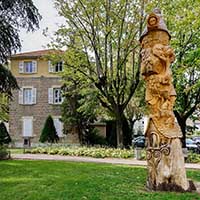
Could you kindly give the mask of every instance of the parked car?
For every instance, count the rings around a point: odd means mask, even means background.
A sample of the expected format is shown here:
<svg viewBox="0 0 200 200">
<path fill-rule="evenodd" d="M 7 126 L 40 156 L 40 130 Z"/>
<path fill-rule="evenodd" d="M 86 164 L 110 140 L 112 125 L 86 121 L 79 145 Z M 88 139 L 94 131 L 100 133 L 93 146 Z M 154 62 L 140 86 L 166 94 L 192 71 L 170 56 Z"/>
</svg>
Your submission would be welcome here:
<svg viewBox="0 0 200 200">
<path fill-rule="evenodd" d="M 133 147 L 139 147 L 144 148 L 145 146 L 145 137 L 144 136 L 140 136 L 135 138 L 132 140 L 132 143 Z"/>
<path fill-rule="evenodd" d="M 200 153 L 200 149 L 198 145 L 196 144 L 194 140 L 190 139 L 186 139 L 186 145 L 187 149 L 195 153 Z"/>
</svg>

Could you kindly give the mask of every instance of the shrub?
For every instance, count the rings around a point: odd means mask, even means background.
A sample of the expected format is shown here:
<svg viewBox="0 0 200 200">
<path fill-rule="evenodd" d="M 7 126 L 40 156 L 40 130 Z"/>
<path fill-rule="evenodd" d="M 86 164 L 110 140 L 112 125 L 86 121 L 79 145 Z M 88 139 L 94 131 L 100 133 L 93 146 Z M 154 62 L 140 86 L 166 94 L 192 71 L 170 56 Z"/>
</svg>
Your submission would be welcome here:
<svg viewBox="0 0 200 200">
<path fill-rule="evenodd" d="M 133 158 L 133 150 L 122 149 L 106 148 L 87 147 L 43 147 L 45 148 L 40 147 L 38 148 L 32 149 L 31 152 L 29 148 L 28 152 L 26 149 L 26 153 L 42 153 L 53 154 L 75 156 L 87 156 L 97 158 L 104 158 L 108 157 L 119 158 Z"/>
<path fill-rule="evenodd" d="M 200 163 L 200 155 L 192 152 L 189 152 L 187 157 L 186 161 L 190 163 Z"/>
<path fill-rule="evenodd" d="M 99 132 L 96 128 L 90 127 L 88 131 L 88 132 L 85 137 L 86 139 L 87 144 L 91 145 L 95 145 L 99 144 L 100 145 L 107 145 L 107 143 L 106 138 L 105 138 L 97 133 Z"/>
<path fill-rule="evenodd" d="M 0 145 L 0 160 L 4 160 L 9 158 L 9 154 L 5 147 Z"/>
<path fill-rule="evenodd" d="M 58 134 L 57 136 L 56 128 L 55 128 L 53 120 L 51 116 L 49 115 L 46 121 L 40 137 L 39 141 L 43 143 L 47 141 L 51 143 L 57 142 L 59 139 Z"/>
</svg>

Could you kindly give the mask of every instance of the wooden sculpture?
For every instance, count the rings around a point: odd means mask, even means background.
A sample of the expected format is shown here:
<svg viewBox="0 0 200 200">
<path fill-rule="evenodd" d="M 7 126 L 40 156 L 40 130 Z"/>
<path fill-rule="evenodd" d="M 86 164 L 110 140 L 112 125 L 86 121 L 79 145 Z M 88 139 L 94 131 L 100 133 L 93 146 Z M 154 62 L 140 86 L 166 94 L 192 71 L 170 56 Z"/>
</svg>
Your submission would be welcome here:
<svg viewBox="0 0 200 200">
<path fill-rule="evenodd" d="M 182 151 L 182 146 L 180 140 L 182 136 L 180 128 L 175 120 L 175 117 L 173 113 L 173 108 L 176 97 L 176 93 L 172 83 L 172 73 L 169 65 L 174 61 L 175 57 L 173 50 L 169 45 L 169 42 L 171 37 L 162 18 L 160 10 L 156 9 L 147 17 L 147 26 L 140 39 L 142 49 L 141 54 L 142 59 L 141 64 L 141 72 L 146 84 L 146 93 L 145 98 L 148 105 L 150 114 L 147 128 L 145 132 L 147 151 L 148 174 L 147 187 L 151 190 L 187 191 L 190 190 L 189 182 L 187 181 L 185 168 L 184 165 L 184 157 Z"/>
</svg>

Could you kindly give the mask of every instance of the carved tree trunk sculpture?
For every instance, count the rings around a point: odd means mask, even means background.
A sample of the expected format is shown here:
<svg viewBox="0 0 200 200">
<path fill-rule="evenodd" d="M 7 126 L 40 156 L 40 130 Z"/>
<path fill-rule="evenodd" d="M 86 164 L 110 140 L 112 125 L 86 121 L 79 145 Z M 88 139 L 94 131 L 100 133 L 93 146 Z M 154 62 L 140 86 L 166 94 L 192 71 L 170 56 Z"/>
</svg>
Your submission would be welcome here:
<svg viewBox="0 0 200 200">
<path fill-rule="evenodd" d="M 161 13 L 157 8 L 149 15 L 147 19 L 147 26 L 140 39 L 142 49 L 141 54 L 142 58 L 141 67 L 141 73 L 146 83 L 146 94 L 145 98 L 149 108 L 150 113 L 148 125 L 145 134 L 146 134 L 147 152 L 148 174 L 147 187 L 151 190 L 187 191 L 191 189 L 186 177 L 186 173 L 184 165 L 184 159 L 180 140 L 182 136 L 180 128 L 175 120 L 175 117 L 173 113 L 173 108 L 176 97 L 176 93 L 172 83 L 172 75 L 170 65 L 174 60 L 175 56 L 173 50 L 169 45 L 169 42 L 171 37 L 162 18 Z"/>
</svg>

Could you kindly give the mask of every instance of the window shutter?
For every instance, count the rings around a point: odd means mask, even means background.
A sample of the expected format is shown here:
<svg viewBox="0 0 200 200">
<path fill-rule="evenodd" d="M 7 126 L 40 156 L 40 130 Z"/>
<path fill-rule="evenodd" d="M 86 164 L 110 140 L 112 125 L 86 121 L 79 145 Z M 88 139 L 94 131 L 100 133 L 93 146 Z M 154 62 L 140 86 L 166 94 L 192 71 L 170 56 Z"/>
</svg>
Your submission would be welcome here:
<svg viewBox="0 0 200 200">
<path fill-rule="evenodd" d="M 63 129 L 63 123 L 58 119 L 60 118 L 54 118 L 53 122 L 54 120 L 54 125 L 56 129 L 57 135 L 60 137 L 62 137 Z"/>
<path fill-rule="evenodd" d="M 48 64 L 49 72 L 54 72 L 54 67 L 51 62 L 52 61 L 48 61 Z"/>
<path fill-rule="evenodd" d="M 27 137 L 31 137 L 32 136 L 33 128 L 33 118 L 31 117 L 24 117 L 23 120 L 23 136 Z"/>
<path fill-rule="evenodd" d="M 25 62 L 21 61 L 19 63 L 19 73 L 23 73 L 24 71 L 24 63 Z"/>
<path fill-rule="evenodd" d="M 53 104 L 53 88 L 48 88 L 48 102 L 49 104 Z"/>
<path fill-rule="evenodd" d="M 19 97 L 18 102 L 19 104 L 23 104 L 23 89 L 22 87 L 19 91 Z"/>
<path fill-rule="evenodd" d="M 32 88 L 32 104 L 36 104 L 36 97 L 37 99 L 36 92 L 36 88 Z"/>
<path fill-rule="evenodd" d="M 37 73 L 37 61 L 32 61 L 33 71 L 33 73 Z"/>
<path fill-rule="evenodd" d="M 64 97 L 62 93 L 61 95 L 62 95 L 61 99 L 62 97 L 61 103 L 65 102 L 64 101 Z"/>
</svg>

